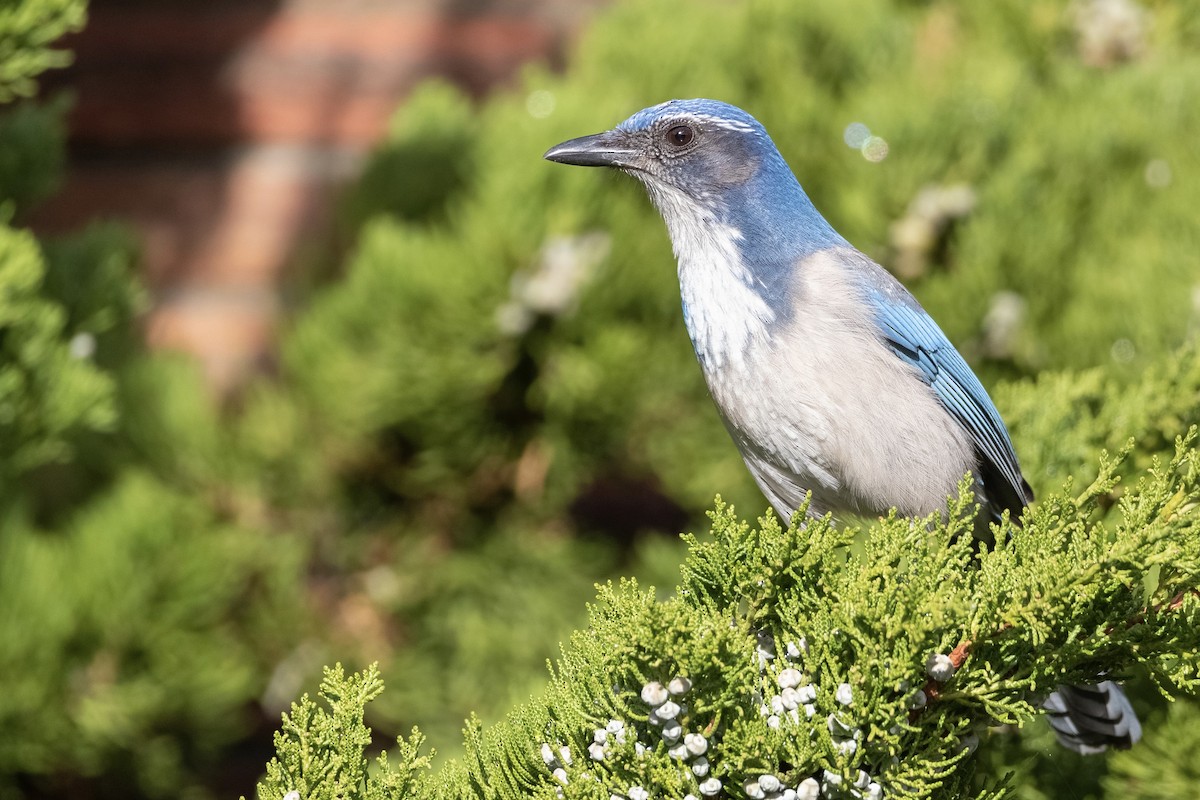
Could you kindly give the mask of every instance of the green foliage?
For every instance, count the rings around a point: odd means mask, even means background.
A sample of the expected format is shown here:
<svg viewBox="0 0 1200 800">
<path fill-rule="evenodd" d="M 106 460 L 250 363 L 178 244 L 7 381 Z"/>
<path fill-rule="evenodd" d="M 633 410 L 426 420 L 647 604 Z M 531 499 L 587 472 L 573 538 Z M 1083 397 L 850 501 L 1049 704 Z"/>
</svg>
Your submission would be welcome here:
<svg viewBox="0 0 1200 800">
<path fill-rule="evenodd" d="M 1186 796 L 1200 780 L 1200 712 L 1194 704 L 1176 703 L 1168 710 L 1160 726 L 1148 732 L 1139 750 L 1133 750 L 1119 754 L 1112 759 L 1111 772 L 1105 782 L 1108 793 L 1111 797 L 1130 796 L 1155 800 L 1166 800 Z"/>
<path fill-rule="evenodd" d="M 690 552 L 674 597 L 660 601 L 631 581 L 603 586 L 588 629 L 571 638 L 547 692 L 488 733 L 469 727 L 465 757 L 436 774 L 431 786 L 410 785 L 393 795 L 366 776 L 363 797 L 630 797 L 638 785 L 655 797 L 709 794 L 689 766 L 702 762 L 732 797 L 744 783 L 768 775 L 793 788 L 810 776 L 824 784 L 824 797 L 867 796 L 868 783 L 878 783 L 887 797 L 959 798 L 969 791 L 975 747 L 992 726 L 1027 723 L 1038 713 L 1037 702 L 1061 682 L 1083 682 L 1143 666 L 1165 693 L 1200 687 L 1196 665 L 1200 650 L 1200 459 L 1194 427 L 1168 462 L 1155 463 L 1122 497 L 1113 521 L 1096 521 L 1104 500 L 1112 498 L 1120 456 L 1100 459 L 1098 479 L 1081 492 L 1055 491 L 1025 516 L 1023 527 L 1002 525 L 997 549 L 976 554 L 971 535 L 976 507 L 968 493 L 950 505 L 944 520 L 881 519 L 861 536 L 824 520 L 792 523 L 786 530 L 769 514 L 754 529 L 718 502 L 709 540 L 687 537 Z M 312 709 L 302 700 L 276 741 L 282 764 L 299 765 L 301 754 L 319 754 L 300 769 L 270 770 L 259 798 L 311 785 L 312 776 L 358 762 L 365 739 L 323 760 L 331 732 L 310 723 Z M 371 671 L 344 691 L 324 690 L 334 704 L 331 719 L 361 719 L 363 703 L 381 689 Z M 678 737 L 649 715 L 667 699 L 669 684 L 677 709 L 664 715 L 682 723 L 684 750 L 671 752 Z M 965 654 L 955 674 L 940 682 L 927 674 L 927 658 L 952 652 Z M 800 684 L 814 691 L 810 703 L 784 711 L 779 689 Z M 613 719 L 623 722 L 624 741 L 594 734 Z M 410 746 L 402 761 L 409 770 L 424 765 Z M 1003 797 L 1004 786 L 995 784 L 971 796 Z M 919 686 L 930 699 L 913 701 Z M 1139 768 L 1126 766 L 1131 781 Z"/>
<path fill-rule="evenodd" d="M 65 335 L 66 317 L 64 307 L 41 294 L 45 270 L 42 252 L 31 233 L 0 225 L 0 450 L 7 454 L 0 468 L 0 487 L 32 468 L 69 455 L 68 439 L 80 431 L 101 431 L 112 427 L 115 417 L 110 378 L 75 353 Z"/>
<path fill-rule="evenodd" d="M 35 76 L 49 68 L 65 66 L 69 61 L 69 52 L 52 48 L 53 42 L 64 34 L 82 29 L 86 16 L 86 0 L 9 0 L 0 6 L 0 104 L 16 98 L 31 95 L 36 89 Z"/>
<path fill-rule="evenodd" d="M 61 793 L 56 774 L 106 775 L 109 785 L 148 797 L 175 796 L 182 777 L 206 763 L 251 723 L 245 711 L 261 690 L 261 658 L 285 653 L 301 630 L 290 620 L 301 603 L 295 582 L 298 550 L 286 540 L 248 535 L 248 531 L 216 519 L 206 504 L 144 475 L 128 474 L 102 498 L 88 505 L 55 531 L 40 530 L 9 511 L 0 538 L 0 669 L 10 680 L 0 708 L 0 794 L 11 797 L 21 783 L 50 794 Z"/>
<path fill-rule="evenodd" d="M 419 755 L 424 738 L 415 731 L 410 739 L 397 741 L 397 768 L 392 767 L 385 752 L 379 756 L 375 772 L 369 775 L 363 749 L 371 743 L 371 731 L 364 723 L 364 706 L 383 691 L 383 684 L 375 664 L 360 674 L 346 676 L 340 664 L 327 670 L 319 694 L 331 709 L 321 708 L 306 695 L 285 714 L 283 728 L 275 737 L 280 756 L 270 763 L 260 790 L 263 797 L 284 797 L 293 792 L 312 800 L 380 800 L 387 797 L 415 797 L 421 792 L 431 755 Z"/>
<path fill-rule="evenodd" d="M 472 111 L 466 99 L 452 87 L 431 81 L 396 116 L 386 141 L 376 150 L 343 203 L 342 212 L 348 233 L 357 234 L 362 224 L 374 216 L 383 215 L 420 222 L 444 219 L 449 203 L 468 181 L 474 166 L 473 150 L 478 133 L 473 124 Z"/>
<path fill-rule="evenodd" d="M 68 104 L 60 100 L 46 105 L 24 103 L 0 110 L 0 140 L 5 144 L 0 150 L 0 209 L 11 203 L 9 210 L 23 211 L 50 193 L 57 185 L 62 167 L 65 138 L 63 119 Z"/>
<path fill-rule="evenodd" d="M 329 677 L 330 713 L 301 705 L 279 745 L 311 744 L 309 757 L 284 754 L 262 791 L 413 796 L 555 791 L 541 743 L 569 744 L 581 772 L 592 730 L 618 715 L 648 739 L 640 683 L 690 674 L 689 725 L 712 725 L 713 765 L 729 788 L 760 767 L 798 778 L 804 769 L 854 770 L 825 727 L 811 740 L 766 728 L 752 694 L 768 690 L 784 652 L 760 675 L 754 650 L 763 629 L 778 643 L 803 634 L 811 647 L 799 666 L 820 687 L 818 723 L 837 711 L 865 731 L 856 758 L 885 783 L 992 798 L 1006 773 L 1018 798 L 1147 796 L 1189 785 L 1196 705 L 1155 706 L 1153 681 L 1195 680 L 1168 652 L 1188 654 L 1195 603 L 1101 637 L 1097 632 L 1194 575 L 1194 505 L 1179 503 L 1173 523 L 1151 518 L 1188 474 L 1167 474 L 1176 436 L 1200 418 L 1200 359 L 1195 348 L 1196 196 L 1200 25 L 1185 3 L 1149 1 L 1140 52 L 1097 68 L 1080 56 L 1074 18 L 1088 3 L 831 0 L 679 4 L 617 3 L 583 37 L 565 76 L 530 67 L 516 90 L 476 103 L 440 84 L 417 91 L 342 207 L 349 254 L 332 284 L 314 287 L 282 334 L 277 369 L 217 408 L 191 365 L 138 352 L 132 246 L 119 229 L 100 225 L 63 241 L 40 242 L 14 227 L 0 229 L 0 609 L 0 665 L 15 687 L 0 695 L 0 795 L 209 796 L 322 662 L 375 663 L 393 688 L 369 705 L 372 727 L 393 733 L 418 723 L 444 753 L 471 712 L 462 758 L 428 774 L 412 738 L 388 766 L 364 767 L 362 709 L 378 678 Z M 741 509 L 762 504 L 711 405 L 681 323 L 672 255 L 660 221 L 633 180 L 541 163 L 544 149 L 671 96 L 716 96 L 744 106 L 764 121 L 817 204 L 854 243 L 900 272 L 993 388 L 1040 503 L 1025 534 L 975 562 L 949 526 L 915 527 L 899 520 L 798 532 L 717 515 L 714 537 L 694 540 L 680 593 L 661 597 L 637 587 L 676 583 L 682 547 L 657 533 L 695 528 L 717 489 Z M 1020 737 L 991 732 L 971 759 L 955 748 L 988 717 L 1024 723 L 1034 710 L 1024 692 L 1088 670 L 1127 670 L 1148 737 L 1143 746 L 1099 763 L 1054 748 L 1044 725 L 1024 725 Z M 15 219 L 52 188 L 61 154 L 60 107 L 18 107 L 0 119 L 0 219 Z M 80 3 L 21 0 L 0 10 L 0 92 L 27 91 L 54 35 L 79 22 Z M 631 742 L 602 765 L 603 785 L 572 778 L 569 792 L 626 791 L 634 779 L 683 795 L 690 779 L 662 754 L 630 761 Z M 908 722 L 899 681 L 916 687 L 926 655 L 973 643 L 965 668 L 925 713 Z M 901 235 L 922 189 L 967 186 L 975 204 L 940 220 L 915 256 Z M 545 688 L 544 661 L 584 618 L 583 598 L 616 575 L 638 575 L 640 583 L 611 584 Z M 890 145 L 882 162 L 842 143 L 847 124 L 861 121 Z M 854 706 L 836 706 L 833 687 L 856 686 Z M 1086 585 L 1072 558 L 1107 570 Z M 1186 519 L 1192 534 L 1159 540 Z M 1099 450 L 1125 453 L 1102 468 Z"/>
</svg>

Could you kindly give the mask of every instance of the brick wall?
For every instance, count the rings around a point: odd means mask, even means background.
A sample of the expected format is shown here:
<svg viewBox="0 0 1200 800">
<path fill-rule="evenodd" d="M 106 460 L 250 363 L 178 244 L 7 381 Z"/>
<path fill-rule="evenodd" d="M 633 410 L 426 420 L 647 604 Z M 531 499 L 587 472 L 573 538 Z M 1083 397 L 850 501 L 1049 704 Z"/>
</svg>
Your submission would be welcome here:
<svg viewBox="0 0 1200 800">
<path fill-rule="evenodd" d="M 420 80 L 436 75 L 450 79 L 477 96 L 510 80 L 522 63 L 536 59 L 559 63 L 569 39 L 604 0 L 391 0 L 245 0 L 196 3 L 192 0 L 93 0 L 88 27 L 65 43 L 77 53 L 74 65 L 43 80 L 45 90 L 70 89 L 76 97 L 70 120 L 70 165 L 62 191 L 37 212 L 30 223 L 43 234 L 70 230 L 98 217 L 114 217 L 132 224 L 143 242 L 144 275 L 156 301 L 144 328 L 152 346 L 183 349 L 198 356 L 218 392 L 235 385 L 267 352 L 281 310 L 280 280 L 302 252 L 320 247 L 338 188 L 352 179 L 395 108 Z"/>
</svg>

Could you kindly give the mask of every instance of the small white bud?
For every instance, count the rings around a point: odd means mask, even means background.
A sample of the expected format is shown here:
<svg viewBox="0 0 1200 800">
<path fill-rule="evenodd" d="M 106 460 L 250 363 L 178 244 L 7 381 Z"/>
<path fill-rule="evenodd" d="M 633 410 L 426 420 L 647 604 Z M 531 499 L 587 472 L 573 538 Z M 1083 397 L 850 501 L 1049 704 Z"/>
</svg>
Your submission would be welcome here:
<svg viewBox="0 0 1200 800">
<path fill-rule="evenodd" d="M 628 789 L 627 793 L 629 800 L 647 800 L 649 796 L 649 792 L 641 786 L 632 786 Z"/>
<path fill-rule="evenodd" d="M 714 777 L 710 777 L 699 784 L 699 789 L 702 795 L 709 796 L 715 796 L 721 791 L 722 785 L 720 781 Z"/>
<path fill-rule="evenodd" d="M 786 709 L 783 700 L 782 695 L 776 695 L 771 698 L 771 710 L 777 714 L 782 714 Z"/>
<path fill-rule="evenodd" d="M 815 701 L 816 697 L 816 688 L 812 683 L 799 687 L 795 690 L 797 694 L 797 698 L 800 703 L 809 703 Z"/>
<path fill-rule="evenodd" d="M 677 718 L 681 712 L 680 706 L 672 701 L 667 701 L 658 707 L 654 713 L 661 720 L 672 720 Z"/>
<path fill-rule="evenodd" d="M 788 641 L 786 644 L 786 653 L 789 658 L 794 659 L 799 659 L 801 652 L 797 644 L 793 641 Z"/>
<path fill-rule="evenodd" d="M 781 725 L 781 721 L 779 716 L 773 714 L 768 717 L 766 721 L 768 726 L 773 729 L 779 729 Z"/>
<path fill-rule="evenodd" d="M 635 754 L 639 757 L 643 757 L 647 751 L 646 746 L 639 742 L 635 742 Z"/>
<path fill-rule="evenodd" d="M 661 733 L 662 739 L 670 745 L 678 741 L 682 735 L 683 731 L 682 725 L 676 720 L 669 720 L 663 727 Z"/>
<path fill-rule="evenodd" d="M 299 792 L 294 790 L 288 792 L 283 796 L 283 800 L 301 800 L 301 796 Z"/>
<path fill-rule="evenodd" d="M 825 783 L 834 786 L 838 786 L 844 781 L 840 774 L 832 772 L 828 770 L 823 770 L 822 776 Z"/>
<path fill-rule="evenodd" d="M 705 737 L 701 734 L 695 733 L 685 735 L 684 742 L 689 752 L 697 756 L 705 753 L 708 748 L 708 743 Z"/>
<path fill-rule="evenodd" d="M 754 800 L 763 800 L 766 794 L 760 785 L 757 779 L 748 779 L 743 784 L 743 790 L 746 796 Z"/>
<path fill-rule="evenodd" d="M 883 793 L 880 784 L 873 782 L 866 787 L 866 800 L 881 800 Z"/>
<path fill-rule="evenodd" d="M 798 686 L 802 682 L 803 677 L 799 670 L 790 667 L 781 671 L 777 677 L 777 683 L 783 689 L 792 688 Z"/>
<path fill-rule="evenodd" d="M 563 746 L 558 750 L 563 764 L 568 766 L 572 765 L 572 759 L 568 746 Z"/>
<path fill-rule="evenodd" d="M 805 704 L 804 709 L 806 716 L 811 719 L 817 712 L 816 706 L 813 704 Z"/>
<path fill-rule="evenodd" d="M 605 757 L 605 750 L 604 745 L 598 742 L 593 742 L 588 748 L 589 756 L 596 761 L 603 761 Z"/>
<path fill-rule="evenodd" d="M 692 762 L 691 769 L 694 775 L 698 777 L 704 777 L 709 772 L 709 763 L 706 757 L 698 757 Z"/>
<path fill-rule="evenodd" d="M 809 646 L 805 637 L 801 637 L 798 643 L 799 649 L 804 653 L 808 653 L 809 650 Z"/>
<path fill-rule="evenodd" d="M 672 758 L 678 760 L 685 760 L 690 755 L 686 747 L 683 743 L 678 743 L 668 749 L 668 755 Z"/>
<path fill-rule="evenodd" d="M 692 685 L 690 679 L 680 676 L 672 679 L 668 685 L 668 690 L 672 695 L 679 696 L 688 692 Z"/>
<path fill-rule="evenodd" d="M 918 689 L 910 696 L 909 703 L 909 708 L 913 710 L 924 708 L 927 703 L 927 698 L 926 694 L 923 690 Z"/>
<path fill-rule="evenodd" d="M 544 762 L 548 766 L 553 765 L 557 760 L 555 753 L 548 743 L 543 743 L 541 747 L 541 756 Z"/>
<path fill-rule="evenodd" d="M 759 777 L 758 784 L 764 792 L 771 794 L 780 791 L 782 785 L 777 776 L 770 774 L 764 774 Z"/>
<path fill-rule="evenodd" d="M 934 653 L 927 658 L 926 665 L 926 672 L 932 679 L 940 683 L 948 681 L 954 676 L 956 669 L 949 656 L 939 653 Z"/>
<path fill-rule="evenodd" d="M 840 704 L 848 706 L 852 704 L 853 700 L 853 694 L 852 687 L 847 683 L 843 683 L 838 686 L 835 694 L 835 698 Z"/>
<path fill-rule="evenodd" d="M 800 715 L 798 709 L 789 709 L 786 715 L 792 722 L 794 724 L 798 725 L 800 722 Z"/>
<path fill-rule="evenodd" d="M 648 724 L 656 727 L 660 725 L 662 721 L 655 711 L 651 711 L 648 715 L 647 720 Z"/>
<path fill-rule="evenodd" d="M 797 800 L 798 796 L 796 790 L 789 788 L 784 788 L 779 797 L 779 800 Z"/>
<path fill-rule="evenodd" d="M 593 733 L 593 742 L 600 744 L 606 744 L 608 737 L 608 731 L 604 729 L 595 729 Z"/>
<path fill-rule="evenodd" d="M 553 770 L 553 776 L 561 783 L 564 785 L 570 783 L 565 769 L 560 767 Z"/>
<path fill-rule="evenodd" d="M 660 683 L 655 680 L 644 685 L 641 692 L 641 697 L 644 702 L 653 707 L 657 707 L 666 702 L 669 698 L 668 690 Z"/>
<path fill-rule="evenodd" d="M 809 777 L 800 782 L 797 788 L 796 795 L 796 800 L 818 800 L 820 792 L 820 786 L 817 780 L 813 777 Z"/>
<path fill-rule="evenodd" d="M 609 733 L 615 734 L 624 730 L 625 726 L 623 721 L 616 719 L 610 719 L 607 724 L 605 730 Z"/>
<path fill-rule="evenodd" d="M 783 708 L 790 710 L 798 708 L 801 703 L 798 691 L 795 688 L 789 687 L 782 690 L 780 697 Z"/>
<path fill-rule="evenodd" d="M 836 745 L 840 752 L 847 756 L 851 756 L 857 751 L 857 742 L 853 739 L 846 739 L 837 743 Z"/>
<path fill-rule="evenodd" d="M 854 785 L 857 788 L 862 789 L 866 788 L 871 781 L 870 775 L 863 770 L 860 770 L 855 780 Z"/>
</svg>

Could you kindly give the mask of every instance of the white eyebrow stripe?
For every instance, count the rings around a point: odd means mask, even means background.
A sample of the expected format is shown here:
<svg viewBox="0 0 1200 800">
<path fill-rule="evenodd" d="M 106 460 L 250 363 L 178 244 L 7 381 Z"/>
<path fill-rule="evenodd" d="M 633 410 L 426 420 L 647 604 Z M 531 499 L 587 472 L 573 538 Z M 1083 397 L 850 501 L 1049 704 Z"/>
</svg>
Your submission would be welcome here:
<svg viewBox="0 0 1200 800">
<path fill-rule="evenodd" d="M 755 132 L 755 128 L 747 123 L 722 117 L 702 114 L 691 114 L 690 118 L 699 123 L 711 124 L 717 127 L 744 132 Z"/>
</svg>

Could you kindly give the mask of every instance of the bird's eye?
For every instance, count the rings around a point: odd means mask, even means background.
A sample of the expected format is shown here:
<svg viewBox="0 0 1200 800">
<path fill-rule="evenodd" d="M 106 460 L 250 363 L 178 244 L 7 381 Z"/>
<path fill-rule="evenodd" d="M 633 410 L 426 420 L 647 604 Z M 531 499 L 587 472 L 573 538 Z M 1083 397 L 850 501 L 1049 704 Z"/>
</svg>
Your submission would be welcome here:
<svg viewBox="0 0 1200 800">
<path fill-rule="evenodd" d="M 691 143 L 694 138 L 694 132 L 691 126 L 687 125 L 677 125 L 670 128 L 666 134 L 666 139 L 668 143 L 675 147 L 684 147 Z"/>
</svg>

